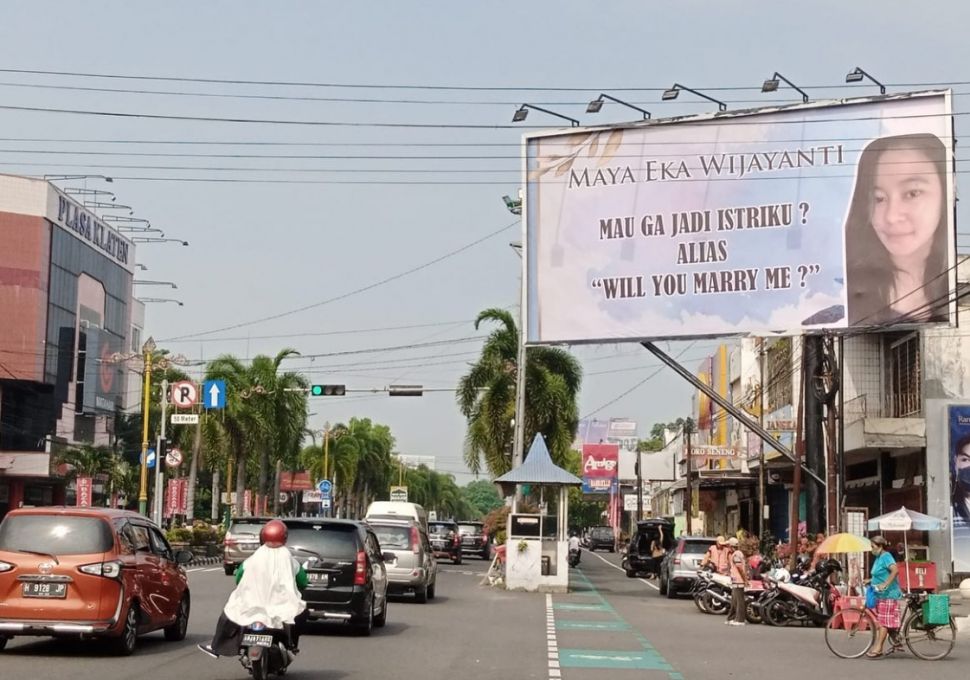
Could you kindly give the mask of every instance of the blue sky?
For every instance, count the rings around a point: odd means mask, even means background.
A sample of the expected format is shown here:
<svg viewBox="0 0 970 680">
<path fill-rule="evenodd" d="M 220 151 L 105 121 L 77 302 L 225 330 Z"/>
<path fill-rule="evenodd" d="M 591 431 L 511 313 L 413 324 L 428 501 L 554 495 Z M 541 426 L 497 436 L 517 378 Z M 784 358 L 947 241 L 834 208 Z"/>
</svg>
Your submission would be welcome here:
<svg viewBox="0 0 970 680">
<path fill-rule="evenodd" d="M 166 243 L 138 249 L 149 279 L 176 280 L 184 306 L 150 305 L 148 327 L 156 339 L 207 331 L 317 303 L 422 264 L 513 223 L 500 197 L 518 191 L 520 130 L 505 127 L 521 101 L 543 104 L 589 123 L 621 121 L 636 115 L 610 102 L 595 116 L 585 114 L 585 103 L 603 90 L 640 104 L 658 116 L 707 111 L 711 105 L 684 94 L 674 103 L 660 103 L 660 93 L 622 88 L 664 88 L 676 81 L 695 88 L 756 87 L 776 69 L 801 86 L 839 85 L 856 64 L 891 84 L 970 81 L 965 27 L 970 8 L 960 3 L 919 6 L 896 1 L 787 3 L 637 2 L 176 2 L 6 2 L 0 33 L 0 67 L 131 75 L 375 85 L 525 88 L 516 91 L 314 87 L 165 82 L 0 73 L 0 105 L 176 115 L 337 122 L 422 124 L 420 128 L 259 124 L 119 118 L 0 110 L 1 170 L 26 174 L 87 171 L 117 176 L 111 186 L 89 181 L 88 188 L 107 188 L 170 236 L 188 239 L 189 249 Z M 452 387 L 477 346 L 470 321 L 483 307 L 516 305 L 519 260 L 508 244 L 520 234 L 512 227 L 453 257 L 370 291 L 282 318 L 169 346 L 193 358 L 211 358 L 224 351 L 246 356 L 290 346 L 308 354 L 453 340 L 460 342 L 409 351 L 292 361 L 319 382 L 342 382 L 357 390 L 398 382 Z M 588 373 L 581 400 L 581 415 L 635 417 L 645 433 L 652 423 L 688 414 L 690 390 L 667 369 L 603 410 L 595 411 L 653 373 L 655 362 L 635 345 L 577 349 Z M 460 473 L 464 424 L 451 395 L 440 391 L 415 400 L 360 395 L 312 402 L 315 426 L 360 415 L 391 425 L 402 453 L 437 456 L 439 469 Z M 142 153 L 354 156 L 358 158 L 245 158 L 38 154 L 40 150 Z M 263 99 L 100 92 L 13 86 L 23 84 L 290 97 Z M 121 177 L 240 178 L 362 182 L 354 184 L 290 184 L 147 181 Z M 794 98 L 784 87 L 776 96 L 737 90 L 715 92 L 735 107 Z M 449 325 L 327 336 L 263 337 L 440 323 Z M 714 344 L 670 344 L 693 366 Z M 232 144 L 108 144 L 107 140 L 228 142 Z M 300 101 L 291 97 L 392 99 L 385 102 Z M 556 125 L 556 120 L 533 111 L 527 124 Z M 812 97 L 846 96 L 847 90 L 812 89 Z M 580 92 L 535 91 L 541 87 L 582 88 Z M 966 113 L 965 96 L 955 97 L 956 111 Z M 244 145 L 239 142 L 287 143 L 291 146 Z M 443 160 L 444 155 L 497 157 Z M 81 139 L 92 143 L 29 140 Z"/>
</svg>

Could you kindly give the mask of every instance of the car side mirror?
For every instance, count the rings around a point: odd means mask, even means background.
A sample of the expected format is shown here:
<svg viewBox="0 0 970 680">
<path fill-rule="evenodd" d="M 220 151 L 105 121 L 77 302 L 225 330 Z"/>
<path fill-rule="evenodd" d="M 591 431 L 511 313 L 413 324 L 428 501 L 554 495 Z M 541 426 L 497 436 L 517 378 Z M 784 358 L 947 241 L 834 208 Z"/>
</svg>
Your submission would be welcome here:
<svg viewBox="0 0 970 680">
<path fill-rule="evenodd" d="M 396 554 L 394 553 L 388 552 L 384 552 L 383 554 L 382 552 L 382 557 L 383 561 L 387 562 L 396 560 Z"/>
<path fill-rule="evenodd" d="M 175 555 L 175 563 L 181 565 L 185 565 L 190 563 L 194 560 L 194 555 L 191 551 L 187 550 L 179 550 Z"/>
</svg>

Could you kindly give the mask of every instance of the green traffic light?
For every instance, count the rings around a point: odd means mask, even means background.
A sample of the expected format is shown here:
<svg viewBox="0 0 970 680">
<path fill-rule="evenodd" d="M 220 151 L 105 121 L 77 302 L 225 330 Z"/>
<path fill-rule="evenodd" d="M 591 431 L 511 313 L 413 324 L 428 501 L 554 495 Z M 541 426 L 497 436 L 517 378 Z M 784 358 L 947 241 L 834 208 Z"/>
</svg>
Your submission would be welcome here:
<svg viewBox="0 0 970 680">
<path fill-rule="evenodd" d="M 312 385 L 311 390 L 311 396 L 322 396 L 324 392 L 324 389 L 322 385 Z"/>
</svg>

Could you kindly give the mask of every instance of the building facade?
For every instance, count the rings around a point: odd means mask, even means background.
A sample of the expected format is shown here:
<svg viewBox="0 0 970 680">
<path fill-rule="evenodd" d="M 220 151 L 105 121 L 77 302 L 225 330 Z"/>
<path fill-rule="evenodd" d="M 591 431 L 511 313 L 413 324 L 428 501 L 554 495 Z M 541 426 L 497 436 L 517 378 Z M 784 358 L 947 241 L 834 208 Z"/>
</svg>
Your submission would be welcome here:
<svg viewBox="0 0 970 680">
<path fill-rule="evenodd" d="M 64 501 L 64 482 L 52 470 L 52 453 L 64 446 L 74 444 L 110 445 L 115 413 L 126 405 L 127 366 L 112 356 L 128 352 L 132 339 L 132 287 L 135 252 L 132 242 L 46 180 L 4 175 L 0 177 L 0 336 L 0 516 L 21 505 L 44 505 Z"/>
</svg>

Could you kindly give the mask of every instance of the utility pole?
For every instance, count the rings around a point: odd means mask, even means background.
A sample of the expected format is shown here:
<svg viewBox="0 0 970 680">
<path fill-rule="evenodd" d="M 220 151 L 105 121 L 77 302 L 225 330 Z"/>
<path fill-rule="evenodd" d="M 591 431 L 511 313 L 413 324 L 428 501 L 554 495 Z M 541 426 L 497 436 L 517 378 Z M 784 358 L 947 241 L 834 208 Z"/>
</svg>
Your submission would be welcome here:
<svg viewBox="0 0 970 680">
<path fill-rule="evenodd" d="M 790 506 L 789 541 L 793 549 L 789 560 L 789 569 L 794 570 L 797 554 L 794 548 L 797 544 L 798 536 L 798 527 L 800 519 L 800 505 L 802 462 L 802 455 L 804 451 L 803 436 L 803 427 L 804 419 L 803 414 L 804 396 L 806 381 L 805 367 L 806 363 L 805 350 L 803 346 L 802 353 L 802 369 L 800 373 L 800 385 L 797 412 L 796 413 L 796 429 L 794 447 L 795 458 L 793 476 L 793 483 Z"/>
<path fill-rule="evenodd" d="M 150 405 L 151 392 L 150 391 L 151 379 L 152 355 L 157 346 L 151 337 L 143 344 L 143 366 L 144 378 L 142 411 L 143 423 L 142 449 L 140 465 L 139 514 L 148 515 L 148 496 L 147 492 L 148 478 L 147 455 L 148 446 Z M 156 453 L 156 465 L 157 463 L 157 451 Z"/>
<path fill-rule="evenodd" d="M 643 453 L 637 450 L 636 470 L 637 486 L 637 520 L 638 522 L 643 520 L 643 498 L 642 479 L 641 462 Z"/>
<path fill-rule="evenodd" d="M 765 533 L 766 508 L 766 491 L 765 484 L 766 480 L 765 463 L 765 445 L 763 439 L 760 443 L 759 460 L 759 516 L 758 520 L 759 534 L 759 542 L 763 537 Z M 760 392 L 759 423 L 764 429 L 765 421 L 765 398 L 766 344 L 765 338 L 760 338 Z"/>
<path fill-rule="evenodd" d="M 166 436 L 168 389 L 168 381 L 163 379 L 161 386 L 161 414 L 160 435 L 157 441 L 156 452 L 156 465 L 154 510 L 154 522 L 161 527 L 163 519 L 163 506 L 164 472 L 167 443 Z"/>
<path fill-rule="evenodd" d="M 692 535 L 692 522 L 693 500 L 692 477 L 692 459 L 691 436 L 691 430 L 688 425 L 683 431 L 686 443 L 686 472 L 687 476 L 686 483 L 686 497 L 685 501 L 686 507 L 686 530 L 688 535 Z"/>
<path fill-rule="evenodd" d="M 324 461 L 323 476 L 325 480 L 329 480 L 329 444 L 330 424 L 328 420 L 325 424 L 323 445 L 324 457 Z M 322 513 L 326 517 L 330 517 L 330 509 L 327 507 L 326 512 Z M 334 496 L 333 492 L 331 491 L 330 503 L 332 504 Z"/>
</svg>

